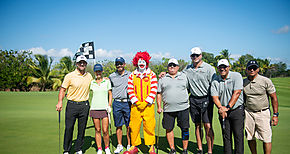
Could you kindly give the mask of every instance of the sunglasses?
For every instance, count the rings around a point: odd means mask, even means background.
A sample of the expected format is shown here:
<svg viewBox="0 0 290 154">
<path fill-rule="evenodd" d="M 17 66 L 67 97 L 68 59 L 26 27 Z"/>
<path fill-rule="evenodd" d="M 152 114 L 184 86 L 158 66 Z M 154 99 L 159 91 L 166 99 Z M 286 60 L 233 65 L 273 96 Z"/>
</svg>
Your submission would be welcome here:
<svg viewBox="0 0 290 154">
<path fill-rule="evenodd" d="M 177 65 L 173 63 L 171 63 L 167 65 L 169 66 L 167 67 L 176 67 Z"/>
<path fill-rule="evenodd" d="M 252 70 L 252 68 L 255 72 L 258 68 L 257 66 L 252 66 L 248 68 L 248 70 Z"/>
<path fill-rule="evenodd" d="M 199 54 L 191 54 L 191 57 L 199 57 L 201 55 Z"/>
<path fill-rule="evenodd" d="M 116 61 L 115 66 L 123 65 L 123 63 L 121 62 L 117 62 Z"/>
<path fill-rule="evenodd" d="M 87 62 L 83 61 L 78 62 L 79 65 L 87 65 Z"/>
<path fill-rule="evenodd" d="M 218 65 L 218 69 L 225 69 L 229 66 L 224 65 L 220 65 L 219 67 Z"/>
</svg>

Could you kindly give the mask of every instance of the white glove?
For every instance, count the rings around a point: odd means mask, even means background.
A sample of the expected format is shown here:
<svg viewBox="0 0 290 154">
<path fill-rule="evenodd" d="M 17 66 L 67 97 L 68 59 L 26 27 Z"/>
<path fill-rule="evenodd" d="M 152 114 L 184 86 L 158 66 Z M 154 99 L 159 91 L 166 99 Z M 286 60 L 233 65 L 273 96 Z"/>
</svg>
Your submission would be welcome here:
<svg viewBox="0 0 290 154">
<path fill-rule="evenodd" d="M 106 109 L 107 113 L 110 114 L 111 112 L 111 107 L 109 105 Z"/>
</svg>

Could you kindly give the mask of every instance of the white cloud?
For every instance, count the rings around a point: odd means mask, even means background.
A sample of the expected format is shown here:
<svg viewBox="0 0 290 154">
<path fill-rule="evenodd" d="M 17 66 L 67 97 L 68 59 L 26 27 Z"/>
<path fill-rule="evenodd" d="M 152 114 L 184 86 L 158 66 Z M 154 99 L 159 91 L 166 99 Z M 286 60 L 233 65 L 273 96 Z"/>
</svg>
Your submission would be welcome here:
<svg viewBox="0 0 290 154">
<path fill-rule="evenodd" d="M 232 54 L 231 53 L 230 58 L 234 58 L 234 61 L 236 61 L 242 56 L 239 54 Z"/>
<path fill-rule="evenodd" d="M 290 26 L 286 25 L 282 27 L 277 30 L 273 30 L 273 33 L 278 34 L 285 34 L 289 32 L 289 27 Z"/>
<path fill-rule="evenodd" d="M 59 49 L 61 50 L 52 49 L 46 50 L 41 47 L 34 47 L 36 48 L 27 49 L 31 51 L 32 51 L 33 54 L 36 54 L 47 55 L 51 57 L 60 57 L 69 56 L 73 57 L 74 55 L 74 53 L 67 48 Z"/>
</svg>

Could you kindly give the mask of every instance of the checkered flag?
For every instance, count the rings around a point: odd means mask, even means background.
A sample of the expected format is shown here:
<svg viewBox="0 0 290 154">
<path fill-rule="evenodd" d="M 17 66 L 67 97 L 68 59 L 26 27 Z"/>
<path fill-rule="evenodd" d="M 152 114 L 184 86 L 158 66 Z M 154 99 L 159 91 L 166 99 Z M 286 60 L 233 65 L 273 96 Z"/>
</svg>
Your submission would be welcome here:
<svg viewBox="0 0 290 154">
<path fill-rule="evenodd" d="M 84 55 L 87 59 L 95 59 L 94 48 L 94 43 L 92 42 L 85 42 L 87 43 L 83 43 L 80 47 L 75 55 L 75 58 L 80 55 Z"/>
</svg>

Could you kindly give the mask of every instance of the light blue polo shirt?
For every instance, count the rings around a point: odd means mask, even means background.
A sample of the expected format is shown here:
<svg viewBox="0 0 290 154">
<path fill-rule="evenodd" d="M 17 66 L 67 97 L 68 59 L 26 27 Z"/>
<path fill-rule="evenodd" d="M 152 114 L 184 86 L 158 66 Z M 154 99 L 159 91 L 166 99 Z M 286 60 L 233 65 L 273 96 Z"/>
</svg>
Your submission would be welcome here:
<svg viewBox="0 0 290 154">
<path fill-rule="evenodd" d="M 220 75 L 215 79 L 212 81 L 211 88 L 211 96 L 218 96 L 222 106 L 227 106 L 231 98 L 234 91 L 235 90 L 243 90 L 243 79 L 240 73 L 236 72 L 229 71 L 229 73 L 226 79 L 227 80 L 223 80 Z M 237 101 L 233 107 L 231 108 L 234 109 L 243 104 L 243 91 L 242 91 Z"/>
<path fill-rule="evenodd" d="M 164 112 L 170 112 L 181 111 L 186 109 L 189 108 L 188 97 L 188 93 L 187 88 L 188 90 L 188 81 L 186 76 L 184 73 L 178 72 L 174 79 L 167 73 L 163 78 L 159 79 L 158 83 L 158 87 L 157 92 L 162 94 L 163 106 Z"/>
<path fill-rule="evenodd" d="M 196 69 L 193 66 L 193 64 L 188 65 L 182 72 L 185 73 L 188 79 L 190 88 L 190 93 L 194 96 L 200 97 L 208 95 L 210 95 L 209 92 L 211 83 L 214 77 L 215 79 L 216 75 L 216 72 L 214 68 L 209 64 L 203 61 L 201 65 Z"/>
</svg>

